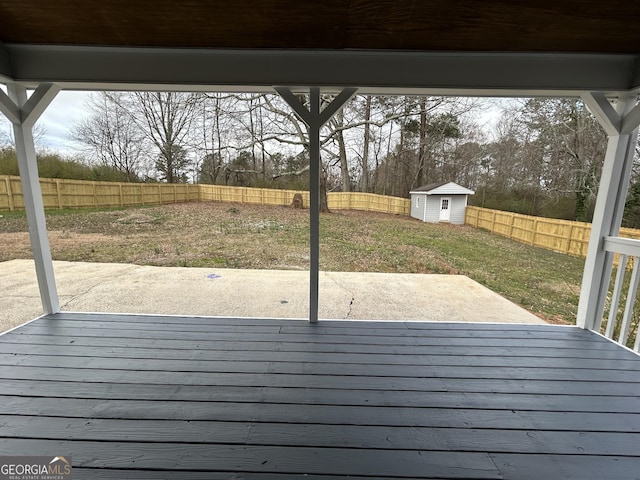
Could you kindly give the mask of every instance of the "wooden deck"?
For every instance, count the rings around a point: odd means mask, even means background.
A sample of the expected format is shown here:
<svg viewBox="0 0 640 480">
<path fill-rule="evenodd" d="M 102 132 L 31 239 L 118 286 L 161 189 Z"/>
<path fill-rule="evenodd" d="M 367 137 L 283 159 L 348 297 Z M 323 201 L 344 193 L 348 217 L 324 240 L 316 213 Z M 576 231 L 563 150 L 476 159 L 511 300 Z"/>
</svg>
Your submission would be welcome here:
<svg viewBox="0 0 640 480">
<path fill-rule="evenodd" d="M 438 323 L 322 322 L 318 326 L 295 320 L 261 320 L 79 314 L 65 313 L 42 318 L 0 337 L 0 455 L 72 455 L 74 479 L 308 479 L 364 478 L 553 480 L 560 479 L 637 479 L 640 474 L 640 357 L 595 334 L 574 327 Z"/>
</svg>

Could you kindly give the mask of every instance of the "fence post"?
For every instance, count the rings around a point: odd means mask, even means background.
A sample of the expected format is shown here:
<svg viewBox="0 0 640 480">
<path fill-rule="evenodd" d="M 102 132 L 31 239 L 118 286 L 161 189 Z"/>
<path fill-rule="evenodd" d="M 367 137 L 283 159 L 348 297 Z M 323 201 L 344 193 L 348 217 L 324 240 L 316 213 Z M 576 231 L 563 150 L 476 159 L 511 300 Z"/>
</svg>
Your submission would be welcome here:
<svg viewBox="0 0 640 480">
<path fill-rule="evenodd" d="M 574 226 L 572 223 L 569 227 L 569 233 L 567 239 L 567 243 L 565 251 L 566 254 L 570 254 L 570 248 L 574 231 Z"/>
<path fill-rule="evenodd" d="M 120 207 L 124 207 L 123 188 L 122 183 L 118 183 L 119 191 Z"/>
<path fill-rule="evenodd" d="M 145 204 L 144 199 L 144 191 L 143 184 L 140 184 L 140 197 L 142 206 L 146 205 Z"/>
<path fill-rule="evenodd" d="M 509 238 L 513 239 L 513 235 L 514 223 L 516 217 L 515 214 L 512 214 L 510 218 L 509 229 Z"/>
<path fill-rule="evenodd" d="M 13 195 L 12 191 L 11 184 L 9 177 L 5 177 L 6 189 L 7 190 L 8 206 L 10 211 L 14 211 L 14 206 Z"/>
<path fill-rule="evenodd" d="M 534 246 L 535 246 L 536 234 L 537 233 L 538 221 L 537 219 L 534 219 L 533 223 L 532 232 L 532 236 L 531 245 Z"/>
<path fill-rule="evenodd" d="M 492 213 L 492 218 L 491 231 L 494 232 L 495 232 L 496 218 L 497 213 L 494 209 Z"/>
<path fill-rule="evenodd" d="M 62 196 L 61 193 L 60 184 L 60 180 L 58 179 L 56 179 L 55 183 L 56 187 L 56 191 L 58 203 L 58 208 L 61 209 L 63 208 Z"/>
</svg>

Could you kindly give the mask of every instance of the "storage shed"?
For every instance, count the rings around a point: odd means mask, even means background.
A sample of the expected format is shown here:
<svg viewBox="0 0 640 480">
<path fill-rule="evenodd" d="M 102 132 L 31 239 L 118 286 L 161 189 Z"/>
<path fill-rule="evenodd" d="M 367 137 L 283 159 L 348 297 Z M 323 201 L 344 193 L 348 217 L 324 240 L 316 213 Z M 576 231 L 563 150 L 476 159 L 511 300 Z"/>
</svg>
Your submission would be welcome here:
<svg viewBox="0 0 640 480">
<path fill-rule="evenodd" d="M 442 222 L 454 224 L 464 224 L 467 202 L 467 196 L 476 193 L 453 182 L 442 182 L 426 185 L 410 192 L 411 198 L 411 216 L 425 222 L 434 223 Z"/>
</svg>

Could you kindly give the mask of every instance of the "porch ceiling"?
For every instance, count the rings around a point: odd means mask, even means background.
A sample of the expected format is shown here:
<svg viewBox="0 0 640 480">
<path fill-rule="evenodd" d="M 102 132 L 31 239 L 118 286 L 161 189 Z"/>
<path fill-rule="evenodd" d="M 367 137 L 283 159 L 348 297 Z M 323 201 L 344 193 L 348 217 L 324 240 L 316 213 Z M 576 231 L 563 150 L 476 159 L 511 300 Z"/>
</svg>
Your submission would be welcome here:
<svg viewBox="0 0 640 480">
<path fill-rule="evenodd" d="M 640 53 L 640 30 L 634 27 L 640 20 L 640 3 L 623 0 L 562 0 L 484 0 L 431 0 L 420 2 L 405 0 L 329 0 L 304 2 L 285 0 L 224 0 L 213 3 L 200 0 L 181 2 L 165 0 L 86 0 L 15 1 L 1 0 L 0 5 L 0 39 L 5 43 L 148 47 L 279 49 L 393 49 L 427 51 L 498 51 Z"/>
<path fill-rule="evenodd" d="M 144 0 L 133 2 L 121 0 L 53 0 L 46 2 L 0 0 L 0 75 L 20 81 L 51 81 L 87 89 L 101 82 L 127 84 L 196 85 L 355 85 L 380 91 L 387 87 L 397 92 L 418 88 L 489 89 L 625 90 L 640 87 L 637 59 L 640 53 L 640 3 L 621 0 L 603 1 L 499 0 L 432 0 L 421 2 L 402 0 L 329 0 L 305 2 L 285 0 L 188 1 Z M 198 49 L 189 55 L 172 49 Z M 158 53 L 169 67 L 162 71 Z M 244 73 L 238 63 L 251 64 Z"/>
</svg>

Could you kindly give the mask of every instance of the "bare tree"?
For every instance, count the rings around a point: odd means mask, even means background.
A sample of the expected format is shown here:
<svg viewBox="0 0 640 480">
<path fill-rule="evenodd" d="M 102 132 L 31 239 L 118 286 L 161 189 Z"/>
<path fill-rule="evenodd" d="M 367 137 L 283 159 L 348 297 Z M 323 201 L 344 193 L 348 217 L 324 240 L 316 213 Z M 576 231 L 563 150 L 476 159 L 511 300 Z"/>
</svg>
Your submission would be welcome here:
<svg viewBox="0 0 640 480">
<path fill-rule="evenodd" d="M 589 221 L 589 204 L 594 200 L 602 166 L 606 144 L 606 135 L 604 131 L 587 109 L 581 99 L 531 99 L 525 103 L 522 115 L 522 121 L 533 134 L 530 159 L 538 163 L 542 172 L 541 185 L 547 192 L 562 195 L 573 195 L 575 200 L 574 219 L 582 221 Z"/>
<path fill-rule="evenodd" d="M 132 113 L 136 122 L 145 126 L 145 132 L 148 138 L 159 151 L 156 163 L 156 168 L 168 183 L 186 182 L 186 173 L 189 162 L 186 147 L 189 143 L 190 129 L 199 100 L 201 96 L 193 93 L 169 92 L 136 92 L 131 99 Z"/>
<path fill-rule="evenodd" d="M 361 166 L 361 191 L 365 192 L 369 192 L 369 147 L 371 139 L 371 127 L 370 123 L 371 117 L 371 108 L 372 98 L 369 94 L 365 99 L 364 123 L 363 146 Z"/>
<path fill-rule="evenodd" d="M 149 154 L 149 146 L 146 140 L 145 134 L 123 105 L 125 94 L 116 92 L 98 92 L 90 95 L 86 103 L 86 107 L 89 111 L 89 116 L 83 119 L 73 127 L 71 135 L 74 140 L 84 145 L 86 150 L 99 162 L 116 170 L 123 173 L 127 181 L 135 181 L 139 179 L 145 161 Z"/>
<path fill-rule="evenodd" d="M 205 93 L 197 104 L 194 121 L 192 123 L 192 147 L 198 158 L 197 173 L 196 178 L 198 182 L 215 184 L 219 182 L 222 173 L 229 168 L 230 159 L 235 152 L 235 144 L 232 133 L 239 128 L 237 124 L 238 108 L 239 99 L 234 95 L 219 93 Z"/>
<path fill-rule="evenodd" d="M 0 147 L 8 147 L 15 148 L 15 141 L 13 133 L 13 128 L 10 122 L 2 115 L 0 118 Z M 46 139 L 47 131 L 45 127 L 41 122 L 38 122 L 34 125 L 33 130 L 34 144 L 37 151 L 41 150 L 46 147 Z"/>
</svg>

